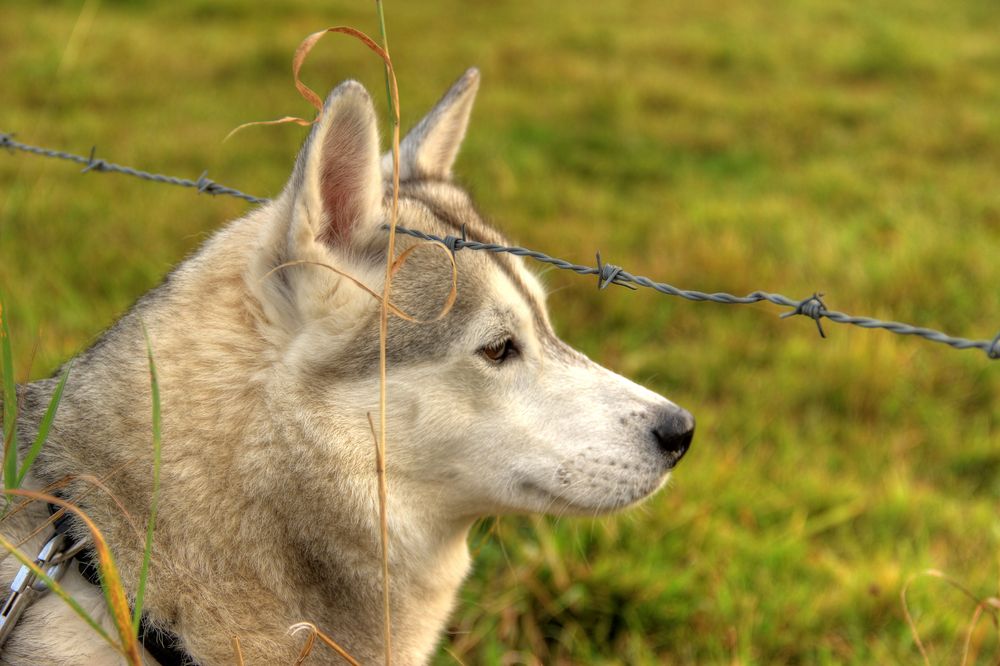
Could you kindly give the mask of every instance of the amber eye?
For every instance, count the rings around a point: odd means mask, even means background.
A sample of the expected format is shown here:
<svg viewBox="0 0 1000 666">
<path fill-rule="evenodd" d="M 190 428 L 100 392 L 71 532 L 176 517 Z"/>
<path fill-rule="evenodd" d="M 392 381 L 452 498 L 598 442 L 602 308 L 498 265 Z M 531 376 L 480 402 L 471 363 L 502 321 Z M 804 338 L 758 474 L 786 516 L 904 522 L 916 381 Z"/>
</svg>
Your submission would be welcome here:
<svg viewBox="0 0 1000 666">
<path fill-rule="evenodd" d="M 480 353 L 489 360 L 495 363 L 501 363 L 517 353 L 517 348 L 512 339 L 507 338 L 486 346 L 480 349 Z"/>
</svg>

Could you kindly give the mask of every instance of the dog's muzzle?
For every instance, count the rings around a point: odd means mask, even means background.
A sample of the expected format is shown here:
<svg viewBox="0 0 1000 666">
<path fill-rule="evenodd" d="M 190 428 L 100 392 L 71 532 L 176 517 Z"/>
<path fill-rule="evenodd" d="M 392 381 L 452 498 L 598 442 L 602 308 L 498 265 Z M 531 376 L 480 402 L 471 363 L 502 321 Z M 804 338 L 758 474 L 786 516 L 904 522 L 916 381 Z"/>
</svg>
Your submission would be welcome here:
<svg viewBox="0 0 1000 666">
<path fill-rule="evenodd" d="M 673 469 L 689 449 L 694 436 L 695 424 L 694 417 L 684 409 L 677 407 L 673 407 L 662 412 L 652 431 L 653 437 L 660 451 L 665 458 L 668 469 Z"/>
</svg>

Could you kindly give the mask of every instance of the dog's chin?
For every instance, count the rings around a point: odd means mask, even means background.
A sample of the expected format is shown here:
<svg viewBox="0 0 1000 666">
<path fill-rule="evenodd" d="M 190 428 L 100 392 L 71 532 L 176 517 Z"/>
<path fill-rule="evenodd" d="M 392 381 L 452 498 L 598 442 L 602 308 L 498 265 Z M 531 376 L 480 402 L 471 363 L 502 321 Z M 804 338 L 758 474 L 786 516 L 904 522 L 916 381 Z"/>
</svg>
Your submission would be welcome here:
<svg viewBox="0 0 1000 666">
<path fill-rule="evenodd" d="M 571 492 L 566 489 L 549 489 L 543 485 L 530 480 L 523 481 L 519 486 L 529 500 L 525 508 L 532 512 L 561 515 L 593 516 L 613 513 L 641 503 L 667 484 L 671 475 L 669 469 L 660 477 L 642 481 L 623 484 L 619 487 L 595 486 L 585 490 L 576 488 Z"/>
</svg>

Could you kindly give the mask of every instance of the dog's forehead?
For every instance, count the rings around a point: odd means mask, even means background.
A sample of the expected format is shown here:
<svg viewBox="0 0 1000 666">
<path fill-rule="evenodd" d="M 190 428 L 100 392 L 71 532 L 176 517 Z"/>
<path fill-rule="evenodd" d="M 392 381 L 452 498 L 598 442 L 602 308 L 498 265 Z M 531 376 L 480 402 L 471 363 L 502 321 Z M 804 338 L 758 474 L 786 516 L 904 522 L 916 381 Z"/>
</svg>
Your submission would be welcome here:
<svg viewBox="0 0 1000 666">
<path fill-rule="evenodd" d="M 495 343 L 499 335 L 530 336 L 532 347 L 549 357 L 577 363 L 579 355 L 555 336 L 546 312 L 544 290 L 536 276 L 524 264 L 524 259 L 509 254 L 463 249 L 454 253 L 457 293 L 453 305 L 444 317 L 438 317 L 452 288 L 452 264 L 446 249 L 402 234 L 397 236 L 397 255 L 419 244 L 424 246 L 409 253 L 392 280 L 391 299 L 394 305 L 413 319 L 393 317 L 388 332 L 386 351 L 390 367 L 407 367 L 415 364 L 438 363 L 450 357 L 472 353 L 481 345 Z M 503 234 L 482 219 L 467 192 L 449 182 L 424 180 L 401 182 L 398 224 L 441 237 L 465 234 L 471 240 L 510 246 Z M 311 369 L 319 377 L 367 376 L 377 371 L 379 355 L 378 310 L 372 307 L 366 322 L 358 327 L 350 343 L 331 346 L 328 357 Z M 385 235 L 373 236 L 367 252 L 374 256 L 385 243 Z"/>
<path fill-rule="evenodd" d="M 485 221 L 476 208 L 469 194 L 449 181 L 424 181 L 406 183 L 401 189 L 401 223 L 415 226 L 422 231 L 443 237 L 465 235 L 468 239 L 490 244 L 511 245 L 510 241 L 497 229 Z M 545 292 L 536 275 L 525 267 L 523 259 L 506 253 L 466 250 L 454 254 L 459 273 L 459 283 L 472 283 L 458 295 L 460 299 L 495 298 L 501 290 L 506 302 L 521 300 L 525 309 L 542 328 L 550 328 L 545 306 Z"/>
<path fill-rule="evenodd" d="M 526 266 L 523 258 L 509 254 L 463 249 L 454 254 L 457 270 L 458 293 L 453 311 L 442 322 L 442 331 L 423 330 L 424 336 L 438 336 L 441 342 L 465 334 L 473 337 L 496 335 L 505 327 L 511 336 L 523 333 L 532 336 L 548 354 L 563 357 L 572 356 L 565 344 L 555 335 L 547 313 L 545 291 L 537 276 Z M 422 181 L 405 182 L 401 188 L 400 223 L 441 237 L 465 234 L 470 240 L 509 246 L 510 242 L 501 232 L 482 218 L 468 193 L 450 181 Z M 413 291 L 406 299 L 411 302 L 427 301 L 427 293 L 447 293 L 440 283 L 443 276 L 450 282 L 450 265 L 437 254 L 438 266 L 435 274 L 427 270 L 409 286 Z M 480 330 L 480 326 L 496 328 L 492 331 Z M 469 328 L 475 322 L 480 325 Z"/>
<path fill-rule="evenodd" d="M 409 253 L 393 279 L 391 298 L 395 306 L 418 321 L 393 318 L 387 342 L 387 355 L 393 365 L 402 366 L 445 358 L 456 353 L 465 354 L 505 333 L 510 335 L 529 334 L 547 348 L 557 351 L 564 346 L 552 331 L 545 308 L 543 290 L 539 281 L 523 264 L 521 257 L 464 249 L 454 253 L 458 292 L 453 305 L 445 317 L 437 318 L 452 287 L 452 265 L 445 248 L 431 245 L 408 236 L 398 235 L 397 253 L 422 243 L 424 247 Z M 489 243 L 510 244 L 505 237 L 481 218 L 467 193 L 450 183 L 424 181 L 401 184 L 398 224 L 439 236 L 460 235 L 464 227 L 468 238 Z M 365 373 L 374 370 L 378 355 L 377 318 L 377 310 L 373 310 L 370 319 L 350 346 L 351 354 L 338 353 L 324 371 Z M 374 243 L 385 243 L 382 235 L 373 239 Z"/>
</svg>

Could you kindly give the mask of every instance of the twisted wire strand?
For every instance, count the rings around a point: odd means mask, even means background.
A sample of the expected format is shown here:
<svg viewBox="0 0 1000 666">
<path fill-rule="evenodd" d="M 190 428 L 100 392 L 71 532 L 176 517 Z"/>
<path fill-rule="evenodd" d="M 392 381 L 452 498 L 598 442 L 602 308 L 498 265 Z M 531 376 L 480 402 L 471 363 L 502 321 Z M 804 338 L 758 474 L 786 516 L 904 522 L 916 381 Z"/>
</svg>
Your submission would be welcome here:
<svg viewBox="0 0 1000 666">
<path fill-rule="evenodd" d="M 417 230 L 397 226 L 396 231 L 420 239 L 442 243 L 454 253 L 462 249 L 509 254 L 528 258 L 582 275 L 597 275 L 599 290 L 611 284 L 633 288 L 637 285 L 668 295 L 695 301 L 729 304 L 751 304 L 764 301 L 793 310 L 781 314 L 782 318 L 799 315 L 815 320 L 820 336 L 826 337 L 820 322 L 824 319 L 837 323 L 872 329 L 883 329 L 899 335 L 911 335 L 959 349 L 981 349 L 991 359 L 1000 359 L 1000 333 L 991 340 L 974 340 L 951 336 L 936 330 L 893 321 L 885 321 L 870 317 L 853 315 L 828 309 L 818 293 L 804 299 L 794 300 L 780 294 L 758 291 L 742 296 L 721 292 L 708 293 L 695 290 L 686 290 L 642 276 L 636 276 L 613 264 L 603 263 L 598 252 L 596 267 L 576 264 L 527 248 L 487 243 L 466 239 L 464 231 L 461 237 L 449 236 L 441 237 Z M 200 193 L 233 196 L 257 205 L 269 201 L 214 182 L 204 172 L 196 181 L 143 171 L 95 158 L 93 149 L 88 157 L 26 144 L 16 141 L 13 134 L 0 132 L 0 147 L 73 162 L 84 165 L 83 171 L 116 172 L 150 181 L 197 189 Z"/>
<path fill-rule="evenodd" d="M 723 292 L 708 293 L 695 290 L 686 290 L 642 276 L 637 276 L 611 264 L 602 264 L 598 256 L 598 267 L 579 265 L 527 248 L 480 242 L 452 236 L 440 237 L 417 230 L 397 226 L 397 232 L 424 240 L 440 242 L 456 251 L 463 248 L 496 253 L 507 253 L 532 259 L 583 275 L 597 275 L 601 290 L 609 284 L 624 286 L 639 285 L 667 295 L 680 297 L 688 300 L 732 304 L 750 304 L 765 301 L 781 306 L 794 308 L 781 316 L 806 315 L 818 323 L 824 318 L 837 323 L 857 326 L 870 329 L 883 329 L 899 335 L 912 335 L 960 349 L 982 349 L 990 359 L 1000 359 L 1000 334 L 992 340 L 973 340 L 951 336 L 936 330 L 893 321 L 886 321 L 864 316 L 857 316 L 828 309 L 817 294 L 801 300 L 794 300 L 780 294 L 757 290 L 742 297 Z M 820 326 L 820 336 L 826 337 Z"/>
<path fill-rule="evenodd" d="M 95 157 L 95 148 L 88 157 L 26 144 L 16 141 L 11 133 L 0 133 L 0 148 L 7 148 L 11 150 L 17 150 L 46 157 L 65 160 L 85 165 L 80 173 L 86 173 L 91 171 L 119 173 L 150 181 L 197 189 L 199 192 L 214 195 L 224 195 L 236 197 L 252 203 L 264 203 L 269 200 L 253 196 L 232 188 L 221 185 L 207 178 L 207 172 L 203 172 L 197 180 L 192 180 L 148 172 L 109 162 Z"/>
</svg>

